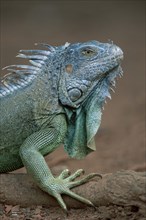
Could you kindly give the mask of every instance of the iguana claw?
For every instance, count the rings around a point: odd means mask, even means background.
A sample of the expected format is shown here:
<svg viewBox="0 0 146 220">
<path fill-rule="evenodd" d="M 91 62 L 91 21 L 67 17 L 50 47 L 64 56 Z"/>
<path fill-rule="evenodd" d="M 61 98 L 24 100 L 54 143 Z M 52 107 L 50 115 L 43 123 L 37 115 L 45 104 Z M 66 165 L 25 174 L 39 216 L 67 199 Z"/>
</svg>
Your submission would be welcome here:
<svg viewBox="0 0 146 220">
<path fill-rule="evenodd" d="M 79 180 L 73 181 L 82 174 L 84 173 L 84 170 L 80 169 L 75 172 L 74 174 L 70 175 L 70 173 L 68 169 L 65 170 L 56 178 L 49 180 L 49 182 L 48 187 L 45 187 L 45 191 L 46 191 L 53 196 L 54 196 L 62 208 L 66 211 L 67 211 L 67 209 L 66 205 L 63 200 L 61 196 L 61 194 L 65 194 L 81 202 L 94 207 L 93 203 L 89 200 L 82 197 L 71 191 L 70 189 L 83 184 L 84 183 L 88 182 L 91 179 L 97 176 L 99 176 L 101 179 L 102 177 L 100 174 L 96 173 L 91 173 Z"/>
</svg>

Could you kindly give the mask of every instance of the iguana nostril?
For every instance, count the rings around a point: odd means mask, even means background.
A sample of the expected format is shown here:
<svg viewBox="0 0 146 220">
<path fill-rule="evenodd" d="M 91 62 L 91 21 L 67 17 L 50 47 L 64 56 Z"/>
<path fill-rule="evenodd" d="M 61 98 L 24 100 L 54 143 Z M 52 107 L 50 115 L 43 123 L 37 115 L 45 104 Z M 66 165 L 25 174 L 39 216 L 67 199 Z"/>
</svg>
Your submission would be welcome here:
<svg viewBox="0 0 146 220">
<path fill-rule="evenodd" d="M 81 89 L 80 91 L 78 88 L 73 88 L 69 90 L 68 93 L 70 99 L 74 102 L 78 100 L 82 95 Z"/>
<path fill-rule="evenodd" d="M 67 73 L 72 73 L 73 69 L 73 66 L 71 64 L 67 64 L 69 65 L 66 65 L 65 69 Z"/>
</svg>

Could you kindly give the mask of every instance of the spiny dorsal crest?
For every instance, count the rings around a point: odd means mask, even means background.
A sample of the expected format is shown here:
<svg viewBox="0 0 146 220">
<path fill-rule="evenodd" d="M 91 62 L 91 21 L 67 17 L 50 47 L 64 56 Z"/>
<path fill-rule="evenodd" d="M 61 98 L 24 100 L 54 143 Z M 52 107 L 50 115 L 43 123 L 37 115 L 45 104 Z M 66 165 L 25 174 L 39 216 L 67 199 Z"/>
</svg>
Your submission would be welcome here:
<svg viewBox="0 0 146 220">
<path fill-rule="evenodd" d="M 48 50 L 22 50 L 18 51 L 21 52 L 15 57 L 26 58 L 24 59 L 29 59 L 29 62 L 33 65 L 13 65 L 7 66 L 4 68 L 2 69 L 8 69 L 6 70 L 10 72 L 4 76 L 1 80 L 0 85 L 0 97 L 4 97 L 19 89 L 23 88 L 30 84 L 35 77 L 36 77 L 38 73 L 42 68 L 43 65 L 45 65 L 45 61 L 47 60 L 48 56 L 56 50 L 56 48 L 47 44 L 43 43 L 37 43 L 34 45 L 41 45 L 48 48 L 46 49 Z"/>
</svg>

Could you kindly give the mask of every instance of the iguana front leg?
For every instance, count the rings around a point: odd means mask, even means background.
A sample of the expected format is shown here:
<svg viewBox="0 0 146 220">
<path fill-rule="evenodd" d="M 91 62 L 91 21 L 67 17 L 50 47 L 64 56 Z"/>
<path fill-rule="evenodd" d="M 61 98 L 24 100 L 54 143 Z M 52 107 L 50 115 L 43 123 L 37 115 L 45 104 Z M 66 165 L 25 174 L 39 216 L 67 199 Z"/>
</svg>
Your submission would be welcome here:
<svg viewBox="0 0 146 220">
<path fill-rule="evenodd" d="M 81 197 L 70 190 L 70 189 L 74 187 L 82 184 L 86 182 L 93 177 L 98 175 L 96 174 L 90 174 L 82 179 L 77 181 L 73 181 L 77 178 L 76 177 L 80 176 L 83 171 L 81 169 L 75 172 L 73 175 L 69 176 L 68 170 L 64 170 L 59 176 L 60 177 L 55 178 L 52 174 L 44 159 L 43 155 L 51 152 L 63 142 L 65 136 L 67 131 L 67 126 L 66 121 L 64 115 L 57 115 L 53 120 L 51 124 L 39 131 L 34 133 L 26 139 L 20 149 L 20 155 L 23 163 L 27 170 L 32 176 L 35 181 L 40 188 L 51 195 L 55 197 L 63 209 L 67 210 L 66 206 L 60 194 L 66 194 L 76 199 L 89 205 L 93 205 L 90 201 L 86 199 Z"/>
</svg>

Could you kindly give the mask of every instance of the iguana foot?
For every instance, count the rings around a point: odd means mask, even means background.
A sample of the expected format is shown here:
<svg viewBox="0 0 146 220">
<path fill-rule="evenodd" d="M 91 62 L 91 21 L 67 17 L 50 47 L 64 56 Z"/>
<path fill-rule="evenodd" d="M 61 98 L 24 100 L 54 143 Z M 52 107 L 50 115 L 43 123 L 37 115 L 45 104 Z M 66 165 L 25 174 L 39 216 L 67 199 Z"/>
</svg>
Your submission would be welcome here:
<svg viewBox="0 0 146 220">
<path fill-rule="evenodd" d="M 62 172 L 57 178 L 50 178 L 46 180 L 43 183 L 43 187 L 41 186 L 42 189 L 50 194 L 55 197 L 58 202 L 62 208 L 66 211 L 67 211 L 67 209 L 66 205 L 63 200 L 61 196 L 61 194 L 65 194 L 79 201 L 91 206 L 94 206 L 92 202 L 91 201 L 80 196 L 70 190 L 70 189 L 80 185 L 87 182 L 94 177 L 99 176 L 101 179 L 102 177 L 100 174 L 96 173 L 91 173 L 79 180 L 73 181 L 82 174 L 85 172 L 81 169 L 77 170 L 74 174 L 70 175 L 70 173 L 68 169 L 67 169 L 63 171 Z"/>
</svg>

